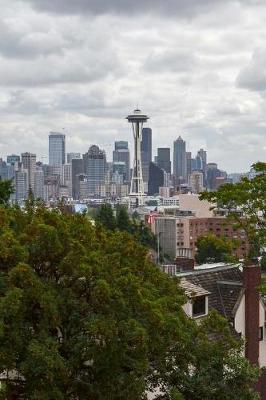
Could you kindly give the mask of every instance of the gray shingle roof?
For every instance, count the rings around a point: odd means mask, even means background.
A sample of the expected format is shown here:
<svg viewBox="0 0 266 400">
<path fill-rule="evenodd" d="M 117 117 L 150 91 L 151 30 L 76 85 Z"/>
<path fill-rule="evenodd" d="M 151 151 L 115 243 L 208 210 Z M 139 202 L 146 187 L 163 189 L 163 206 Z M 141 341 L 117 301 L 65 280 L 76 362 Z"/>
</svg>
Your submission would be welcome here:
<svg viewBox="0 0 266 400">
<path fill-rule="evenodd" d="M 243 293 L 243 276 L 242 272 L 238 266 L 230 266 L 232 265 L 210 269 L 195 270 L 184 278 L 192 284 L 202 288 L 209 292 L 209 309 L 216 309 L 221 314 L 230 320 L 234 317 L 235 306 L 239 299 Z"/>
</svg>

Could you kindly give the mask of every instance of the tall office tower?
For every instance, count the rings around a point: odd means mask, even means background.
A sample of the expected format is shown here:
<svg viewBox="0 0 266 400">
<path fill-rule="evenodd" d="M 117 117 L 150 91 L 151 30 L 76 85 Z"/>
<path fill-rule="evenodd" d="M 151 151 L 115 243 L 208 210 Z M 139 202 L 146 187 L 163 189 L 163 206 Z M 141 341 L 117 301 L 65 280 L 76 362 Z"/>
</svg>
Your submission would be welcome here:
<svg viewBox="0 0 266 400">
<path fill-rule="evenodd" d="M 157 152 L 156 164 L 167 173 L 171 174 L 171 169 L 170 152 L 170 148 L 159 148 L 158 147 Z"/>
<path fill-rule="evenodd" d="M 72 159 L 72 164 L 71 162 L 72 168 L 71 167 L 72 179 L 72 196 L 74 200 L 78 200 L 80 191 L 79 189 L 80 175 L 84 175 L 84 161 L 81 157 L 81 159 Z"/>
<path fill-rule="evenodd" d="M 36 199 L 40 199 L 44 200 L 44 172 L 42 168 L 42 167 L 38 166 L 36 170 L 34 176 L 34 196 Z"/>
<path fill-rule="evenodd" d="M 20 166 L 19 170 L 15 171 L 15 200 L 19 203 L 27 199 L 28 197 L 29 188 L 28 175 L 28 169 L 24 169 L 23 166 Z"/>
<path fill-rule="evenodd" d="M 49 137 L 49 165 L 53 166 L 60 167 L 64 164 L 65 164 L 65 134 L 64 134 L 57 132 L 50 132 Z"/>
<path fill-rule="evenodd" d="M 133 201 L 132 202 L 137 208 L 139 205 L 143 205 L 144 190 L 144 186 L 142 174 L 141 146 L 143 127 L 143 123 L 147 122 L 148 118 L 147 115 L 142 114 L 140 110 L 136 109 L 132 114 L 127 116 L 128 122 L 132 124 L 133 135 L 134 139 L 134 159 L 132 175 L 131 182 L 130 195 Z"/>
<path fill-rule="evenodd" d="M 202 169 L 204 173 L 206 172 L 207 158 L 207 153 L 204 149 L 200 149 L 197 154 L 197 156 L 199 156 L 201 158 L 202 162 Z"/>
<path fill-rule="evenodd" d="M 144 186 L 145 188 L 145 183 L 147 183 L 149 179 L 149 167 L 150 163 L 152 160 L 152 129 L 150 128 L 143 128 L 142 130 L 141 151 L 141 155 L 142 171 Z"/>
<path fill-rule="evenodd" d="M 112 174 L 111 180 L 113 183 L 122 184 L 125 182 L 126 170 L 127 169 L 126 166 L 125 162 L 114 162 L 112 166 L 111 176 Z"/>
<path fill-rule="evenodd" d="M 58 175 L 50 175 L 52 176 L 47 176 L 44 181 L 44 197 L 46 201 L 55 200 L 57 200 L 59 197 L 60 183 L 60 176 Z"/>
<path fill-rule="evenodd" d="M 63 180 L 62 185 L 66 187 L 65 193 L 68 193 L 68 197 L 71 196 L 72 196 L 72 164 L 64 164 L 63 167 Z"/>
<path fill-rule="evenodd" d="M 126 168 L 125 175 L 125 181 L 128 182 L 130 181 L 130 152 L 128 148 L 128 142 L 126 141 L 116 141 L 115 144 L 115 149 L 113 152 L 113 163 L 120 162 L 126 163 L 125 164 Z"/>
<path fill-rule="evenodd" d="M 73 158 L 74 159 L 79 159 L 81 158 L 81 154 L 80 153 L 76 153 L 70 152 L 72 153 L 67 153 L 67 164 L 71 164 Z"/>
<path fill-rule="evenodd" d="M 203 161 L 200 155 L 198 153 L 197 156 L 195 158 L 195 166 L 194 170 L 198 171 L 202 171 L 202 173 L 204 169 L 203 168 Z"/>
<path fill-rule="evenodd" d="M 204 190 L 203 173 L 204 172 L 198 171 L 194 171 L 189 175 L 188 180 L 188 182 L 192 192 L 196 194 L 201 192 Z"/>
<path fill-rule="evenodd" d="M 26 152 L 21 154 L 21 159 L 24 170 L 25 168 L 28 172 L 28 189 L 33 191 L 34 193 L 34 180 L 35 180 L 34 176 L 36 169 L 36 154 Z"/>
<path fill-rule="evenodd" d="M 177 140 L 174 141 L 173 162 L 173 175 L 175 176 L 176 182 L 176 183 L 180 183 L 188 181 L 187 180 L 187 167 L 186 146 L 186 142 L 179 136 Z"/>
<path fill-rule="evenodd" d="M 11 169 L 9 164 L 7 164 L 1 157 L 0 159 L 0 181 L 2 181 L 7 180 L 11 178 L 10 173 Z"/>
<path fill-rule="evenodd" d="M 11 154 L 13 155 L 8 155 L 7 158 L 7 162 L 8 164 L 12 164 L 20 162 L 20 157 L 19 155 Z"/>
<path fill-rule="evenodd" d="M 193 160 L 195 159 L 192 159 L 192 153 L 190 152 L 186 152 L 186 156 L 187 172 L 187 176 L 188 176 L 192 173 L 193 167 Z"/>
<path fill-rule="evenodd" d="M 154 163 L 150 161 L 149 172 L 148 192 L 149 197 L 150 196 L 157 195 L 159 194 L 159 188 L 164 186 L 164 175 L 166 174 L 165 170 L 164 170 Z"/>
<path fill-rule="evenodd" d="M 218 168 L 216 163 L 208 163 L 206 166 L 206 172 L 207 188 L 211 190 L 216 190 L 216 178 L 221 176 L 221 172 Z"/>
<path fill-rule="evenodd" d="M 89 148 L 88 152 L 83 155 L 84 165 L 84 169 L 87 180 L 88 188 L 88 192 L 90 196 L 94 196 L 97 192 L 100 185 L 105 183 L 105 178 L 107 170 L 106 156 L 105 151 L 100 149 L 97 145 L 93 145 Z"/>
</svg>

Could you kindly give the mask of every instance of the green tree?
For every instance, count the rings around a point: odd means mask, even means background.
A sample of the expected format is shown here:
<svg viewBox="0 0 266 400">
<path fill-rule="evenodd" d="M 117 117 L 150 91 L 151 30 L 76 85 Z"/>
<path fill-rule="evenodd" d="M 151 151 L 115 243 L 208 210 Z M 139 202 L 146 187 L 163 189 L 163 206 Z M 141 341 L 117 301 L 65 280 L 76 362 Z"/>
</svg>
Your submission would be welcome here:
<svg viewBox="0 0 266 400">
<path fill-rule="evenodd" d="M 101 225 L 105 228 L 112 231 L 116 228 L 116 221 L 114 215 L 113 209 L 111 205 L 107 203 L 103 203 L 99 208 L 96 213 L 96 217 L 95 220 L 98 225 L 100 224 Z"/>
<path fill-rule="evenodd" d="M 201 324 L 200 329 L 193 332 L 194 336 L 194 348 L 192 354 L 191 361 L 185 373 L 180 374 L 178 369 L 174 370 L 169 373 L 170 388 L 175 389 L 177 393 L 182 393 L 180 399 L 193 400 L 250 400 L 259 399 L 258 395 L 253 393 L 252 384 L 258 379 L 259 371 L 250 365 L 247 359 L 241 356 L 242 351 L 242 346 L 241 342 L 233 336 L 227 322 L 216 312 L 212 312 Z M 172 400 L 171 396 L 167 397 Z"/>
<path fill-rule="evenodd" d="M 241 383 L 237 389 L 238 399 L 255 400 L 255 394 L 250 389 L 256 372 L 243 358 L 239 351 L 240 343 L 232 339 L 225 320 L 222 324 L 211 318 L 208 326 L 202 328 L 185 316 L 182 306 L 185 299 L 177 280 L 168 277 L 149 261 L 146 248 L 138 243 L 132 236 L 117 230 L 113 232 L 91 224 L 86 215 L 67 215 L 58 210 L 48 211 L 41 205 L 29 204 L 27 212 L 14 208 L 0 208 L 0 375 L 5 383 L 2 387 L 2 399 L 9 398 L 27 400 L 125 400 L 139 400 L 145 397 L 145 391 L 160 386 L 168 399 L 212 399 L 199 395 L 208 391 L 209 379 L 213 378 L 212 387 L 219 386 L 218 398 L 235 399 L 229 388 L 235 378 L 241 377 Z M 225 338 L 225 342 L 221 339 L 222 348 L 211 344 L 216 351 L 208 351 L 209 336 L 215 328 Z M 211 367 L 222 366 L 229 377 L 225 380 L 214 368 L 210 372 L 207 368 L 208 363 Z M 201 384 L 198 398 L 195 393 L 196 379 Z M 231 363 L 230 353 L 235 354 L 236 364 Z M 193 381 L 191 371 L 199 371 Z"/>
<path fill-rule="evenodd" d="M 12 180 L 3 180 L 3 182 L 0 178 L 0 205 L 7 205 L 10 199 L 11 194 L 14 192 L 13 184 Z"/>
<path fill-rule="evenodd" d="M 243 178 L 239 183 L 233 184 L 226 184 L 221 187 L 215 192 L 205 192 L 201 195 L 201 199 L 205 199 L 214 204 L 214 207 L 223 208 L 227 210 L 229 218 L 235 222 L 236 228 L 244 230 L 248 238 L 250 247 L 249 258 L 257 257 L 263 252 L 266 245 L 266 167 L 266 163 L 258 162 L 252 166 L 256 174 L 253 179 Z"/>
<path fill-rule="evenodd" d="M 198 238 L 196 243 L 197 251 L 195 258 L 198 264 L 217 262 L 232 262 L 236 261 L 236 257 L 234 255 L 235 245 L 233 241 L 228 239 L 224 237 L 218 237 L 213 234 L 207 234 L 209 235 L 202 236 Z"/>
<path fill-rule="evenodd" d="M 117 229 L 122 230 L 120 231 L 132 232 L 132 221 L 131 221 L 127 210 L 125 207 L 125 206 L 118 205 L 116 209 L 116 223 Z"/>
</svg>

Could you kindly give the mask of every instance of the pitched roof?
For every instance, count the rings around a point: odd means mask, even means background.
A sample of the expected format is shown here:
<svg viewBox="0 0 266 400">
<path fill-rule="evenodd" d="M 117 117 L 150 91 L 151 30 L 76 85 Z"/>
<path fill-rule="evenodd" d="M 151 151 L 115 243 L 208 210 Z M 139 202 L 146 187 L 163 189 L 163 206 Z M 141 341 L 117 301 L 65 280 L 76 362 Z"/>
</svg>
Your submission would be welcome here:
<svg viewBox="0 0 266 400">
<path fill-rule="evenodd" d="M 197 270 L 196 269 L 190 273 L 185 275 L 185 279 L 192 284 L 202 288 L 209 292 L 209 309 L 216 309 L 221 314 L 230 320 L 234 317 L 235 307 L 236 304 L 243 293 L 243 276 L 242 272 L 238 266 L 227 266 Z"/>
<path fill-rule="evenodd" d="M 194 284 L 185 278 L 182 278 L 180 282 L 180 286 L 184 289 L 186 295 L 190 298 L 209 295 L 210 293 L 206 290 L 200 286 Z"/>
</svg>

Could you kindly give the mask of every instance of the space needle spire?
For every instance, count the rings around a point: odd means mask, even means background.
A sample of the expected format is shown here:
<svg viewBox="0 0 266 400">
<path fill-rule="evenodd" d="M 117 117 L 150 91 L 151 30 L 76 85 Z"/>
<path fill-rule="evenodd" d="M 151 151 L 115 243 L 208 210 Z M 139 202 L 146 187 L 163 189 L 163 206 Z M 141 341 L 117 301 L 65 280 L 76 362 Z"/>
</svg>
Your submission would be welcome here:
<svg viewBox="0 0 266 400">
<path fill-rule="evenodd" d="M 132 203 L 134 202 L 136 207 L 143 205 L 143 199 L 145 194 L 144 191 L 144 186 L 142 174 L 141 155 L 141 149 L 142 131 L 143 123 L 147 122 L 148 116 L 144 114 L 137 108 L 133 113 L 126 117 L 127 121 L 132 124 L 133 135 L 134 139 L 134 160 L 132 176 L 131 180 L 130 195 L 131 199 L 133 200 Z"/>
</svg>

